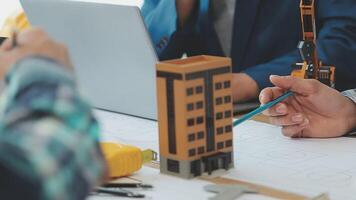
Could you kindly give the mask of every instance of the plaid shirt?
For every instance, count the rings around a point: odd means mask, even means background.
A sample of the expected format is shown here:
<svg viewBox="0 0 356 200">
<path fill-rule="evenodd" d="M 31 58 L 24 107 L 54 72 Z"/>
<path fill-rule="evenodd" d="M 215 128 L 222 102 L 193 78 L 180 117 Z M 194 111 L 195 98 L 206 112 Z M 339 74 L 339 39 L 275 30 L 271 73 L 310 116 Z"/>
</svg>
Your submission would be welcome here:
<svg viewBox="0 0 356 200">
<path fill-rule="evenodd" d="M 73 77 L 54 61 L 45 58 L 31 57 L 17 63 L 7 77 L 7 87 L 3 95 L 0 105 L 0 186 L 0 194 L 8 194 L 8 198 L 0 197 L 6 199 L 44 199 L 59 200 L 84 199 L 90 190 L 102 180 L 105 172 L 105 164 L 98 143 L 98 134 L 99 130 L 97 122 L 93 117 L 91 107 L 80 98 Z M 11 182 L 16 182 L 15 188 L 11 187 Z M 29 196 L 22 198 L 25 194 Z"/>
</svg>

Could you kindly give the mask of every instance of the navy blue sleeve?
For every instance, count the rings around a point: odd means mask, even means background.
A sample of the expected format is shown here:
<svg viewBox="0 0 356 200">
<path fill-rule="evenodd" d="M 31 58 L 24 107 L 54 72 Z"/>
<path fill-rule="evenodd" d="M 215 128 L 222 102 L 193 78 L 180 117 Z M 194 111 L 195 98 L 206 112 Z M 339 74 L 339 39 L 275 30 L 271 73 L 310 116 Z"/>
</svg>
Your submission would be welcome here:
<svg viewBox="0 0 356 200">
<path fill-rule="evenodd" d="M 255 80 L 260 89 L 262 89 L 266 87 L 272 86 L 272 85 L 269 80 L 269 76 L 273 74 L 276 75 L 290 75 L 291 71 L 291 67 L 290 67 L 292 63 L 300 62 L 301 60 L 298 50 L 295 50 L 281 57 L 275 59 L 270 62 L 251 67 L 241 72 L 245 73 Z"/>
<path fill-rule="evenodd" d="M 318 29 L 317 38 L 318 52 L 320 60 L 327 65 L 334 65 L 336 68 L 336 88 L 339 90 L 345 90 L 355 87 L 356 73 L 356 4 L 355 0 L 324 0 L 317 3 L 317 21 Z M 281 57 L 275 59 L 270 62 L 251 67 L 244 71 L 247 74 L 253 78 L 261 89 L 270 86 L 269 77 L 270 74 L 286 75 L 290 74 L 290 70 L 289 66 L 293 63 L 302 61 L 297 51 L 293 51 Z"/>
</svg>

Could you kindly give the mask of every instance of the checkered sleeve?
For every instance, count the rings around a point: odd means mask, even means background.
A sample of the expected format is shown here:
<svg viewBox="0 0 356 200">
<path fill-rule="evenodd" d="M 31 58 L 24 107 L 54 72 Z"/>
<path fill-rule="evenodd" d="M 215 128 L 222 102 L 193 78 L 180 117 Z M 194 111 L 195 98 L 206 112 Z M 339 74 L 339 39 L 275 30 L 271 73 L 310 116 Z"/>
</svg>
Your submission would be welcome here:
<svg viewBox="0 0 356 200">
<path fill-rule="evenodd" d="M 18 62 L 8 74 L 7 79 L 7 87 L 2 97 L 0 105 L 0 164 L 15 173 L 19 177 L 38 183 L 38 191 L 39 199 L 84 199 L 90 190 L 102 180 L 105 172 L 104 160 L 98 144 L 99 136 L 99 130 L 98 125 L 92 114 L 91 107 L 80 98 L 72 74 L 64 70 L 62 66 L 52 60 L 39 57 L 31 57 Z M 12 191 L 19 191 L 22 186 Z"/>
</svg>

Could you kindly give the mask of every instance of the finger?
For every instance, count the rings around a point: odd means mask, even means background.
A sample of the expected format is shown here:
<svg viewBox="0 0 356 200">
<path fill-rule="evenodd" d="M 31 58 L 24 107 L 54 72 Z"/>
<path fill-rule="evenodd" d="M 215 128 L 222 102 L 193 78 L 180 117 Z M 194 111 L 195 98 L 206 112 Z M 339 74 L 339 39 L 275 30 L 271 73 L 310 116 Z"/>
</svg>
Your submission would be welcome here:
<svg viewBox="0 0 356 200">
<path fill-rule="evenodd" d="M 33 29 L 28 29 L 24 31 L 19 34 L 17 39 L 19 44 L 22 45 L 27 45 L 39 43 L 41 41 L 48 40 L 49 38 L 47 34 L 41 29 L 37 28 L 31 28 Z"/>
<path fill-rule="evenodd" d="M 259 97 L 261 104 L 265 104 L 275 99 L 280 96 L 284 93 L 284 90 L 282 88 L 274 87 L 269 87 L 271 88 L 266 88 L 261 92 Z M 285 115 L 288 113 L 288 109 L 285 103 L 278 103 L 277 105 L 263 112 L 264 115 L 269 116 L 280 116 Z"/>
<path fill-rule="evenodd" d="M 270 123 L 274 125 L 281 126 L 289 126 L 302 124 L 305 120 L 306 118 L 301 114 L 297 113 L 295 114 L 291 114 L 284 116 L 282 116 L 270 117 Z"/>
<path fill-rule="evenodd" d="M 284 126 L 282 129 L 282 134 L 287 137 L 296 138 L 302 138 L 307 136 L 302 132 L 307 128 L 309 124 L 309 120 L 307 119 L 301 124 L 288 126 Z"/>
<path fill-rule="evenodd" d="M 277 104 L 271 108 L 264 111 L 263 111 L 262 115 L 263 114 L 270 117 L 274 117 L 287 115 L 289 110 L 287 105 L 283 103 L 279 103 Z"/>
<path fill-rule="evenodd" d="M 259 96 L 259 99 L 261 104 L 265 104 L 271 101 L 280 96 L 284 93 L 284 90 L 280 88 L 276 87 L 269 87 L 262 90 Z"/>
<path fill-rule="evenodd" d="M 272 75 L 270 78 L 271 82 L 278 87 L 295 92 L 296 93 L 305 96 L 312 94 L 314 94 L 318 91 L 321 84 L 320 82 L 312 79 L 308 79 L 308 80 L 290 76 L 281 76 Z"/>
</svg>

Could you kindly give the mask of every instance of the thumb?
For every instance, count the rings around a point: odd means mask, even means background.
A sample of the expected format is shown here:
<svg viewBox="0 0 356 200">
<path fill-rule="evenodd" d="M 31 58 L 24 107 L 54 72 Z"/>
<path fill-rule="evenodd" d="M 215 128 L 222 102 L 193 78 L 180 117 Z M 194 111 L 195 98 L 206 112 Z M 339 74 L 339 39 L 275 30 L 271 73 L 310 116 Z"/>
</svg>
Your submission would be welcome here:
<svg viewBox="0 0 356 200">
<path fill-rule="evenodd" d="M 298 94 L 305 96 L 316 93 L 321 83 L 316 80 L 312 79 L 303 79 L 291 76 L 281 76 L 271 75 L 270 77 L 270 81 L 276 86 L 286 90 L 289 90 Z"/>
</svg>

